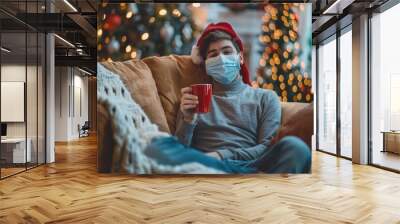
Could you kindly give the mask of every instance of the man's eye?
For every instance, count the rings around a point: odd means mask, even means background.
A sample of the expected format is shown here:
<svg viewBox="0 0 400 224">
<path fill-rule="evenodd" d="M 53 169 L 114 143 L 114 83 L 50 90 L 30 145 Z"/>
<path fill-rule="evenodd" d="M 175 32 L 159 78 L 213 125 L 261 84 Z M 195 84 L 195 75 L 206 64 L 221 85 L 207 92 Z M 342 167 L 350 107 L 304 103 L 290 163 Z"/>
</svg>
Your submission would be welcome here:
<svg viewBox="0 0 400 224">
<path fill-rule="evenodd" d="M 228 50 L 223 52 L 226 56 L 227 55 L 233 54 L 233 51 Z"/>
</svg>

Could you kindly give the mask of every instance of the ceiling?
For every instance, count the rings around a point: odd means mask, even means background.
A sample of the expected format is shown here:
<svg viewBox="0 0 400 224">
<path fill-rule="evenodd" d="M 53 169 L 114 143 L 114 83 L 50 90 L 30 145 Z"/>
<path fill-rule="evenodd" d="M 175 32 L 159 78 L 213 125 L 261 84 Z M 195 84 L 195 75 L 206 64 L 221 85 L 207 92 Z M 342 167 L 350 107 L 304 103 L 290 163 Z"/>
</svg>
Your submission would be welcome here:
<svg viewBox="0 0 400 224">
<path fill-rule="evenodd" d="M 312 29 L 313 43 L 315 44 L 328 37 L 335 33 L 337 29 L 341 29 L 345 27 L 351 23 L 353 18 L 359 16 L 360 14 L 375 10 L 389 1 L 390 0 L 312 0 L 313 15 L 312 18 Z"/>
<path fill-rule="evenodd" d="M 0 24 L 2 32 L 2 46 L 5 46 L 12 51 L 7 54 L 8 60 L 16 62 L 19 61 L 25 61 L 25 55 L 29 59 L 36 56 L 37 46 L 35 37 L 36 33 L 53 32 L 62 38 L 55 37 L 55 45 L 56 65 L 71 65 L 80 67 L 93 73 L 96 71 L 96 42 L 97 4 L 96 0 L 47 0 L 47 5 L 45 0 L 0 0 Z M 27 31 L 26 40 L 24 35 L 20 35 Z M 39 48 L 44 47 L 39 44 Z M 35 35 L 29 33 L 32 31 Z M 27 47 L 25 52 L 25 45 Z"/>
</svg>

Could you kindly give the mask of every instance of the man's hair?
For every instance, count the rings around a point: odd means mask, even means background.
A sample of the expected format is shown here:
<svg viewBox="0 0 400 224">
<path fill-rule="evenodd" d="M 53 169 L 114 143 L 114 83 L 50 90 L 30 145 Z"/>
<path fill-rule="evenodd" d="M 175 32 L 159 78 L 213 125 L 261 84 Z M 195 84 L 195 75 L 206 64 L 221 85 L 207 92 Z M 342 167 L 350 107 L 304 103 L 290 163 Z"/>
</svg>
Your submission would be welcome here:
<svg viewBox="0 0 400 224">
<path fill-rule="evenodd" d="M 238 52 L 240 52 L 240 49 L 238 45 L 232 38 L 229 34 L 223 31 L 215 30 L 217 31 L 213 31 L 207 34 L 204 38 L 202 47 L 198 50 L 200 50 L 200 56 L 204 59 L 206 59 L 207 55 L 207 51 L 210 44 L 217 41 L 222 40 L 230 40 L 233 44 L 237 51 Z"/>
</svg>

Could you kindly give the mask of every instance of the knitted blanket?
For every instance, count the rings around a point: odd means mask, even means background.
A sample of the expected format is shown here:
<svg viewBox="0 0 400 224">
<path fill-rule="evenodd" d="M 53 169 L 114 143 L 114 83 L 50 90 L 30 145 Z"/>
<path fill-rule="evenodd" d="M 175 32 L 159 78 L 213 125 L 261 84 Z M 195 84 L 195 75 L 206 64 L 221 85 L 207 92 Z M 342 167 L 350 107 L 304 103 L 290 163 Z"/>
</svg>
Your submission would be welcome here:
<svg viewBox="0 0 400 224">
<path fill-rule="evenodd" d="M 112 159 L 112 172 L 143 174 L 184 174 L 188 173 L 199 174 L 208 174 L 223 173 L 223 172 L 194 162 L 186 163 L 183 160 L 181 165 L 176 166 L 166 165 L 154 158 L 149 157 L 145 154 L 146 146 L 151 143 L 152 139 L 162 137 L 166 137 L 170 136 L 169 134 L 158 130 L 158 126 L 152 123 L 142 109 L 132 98 L 128 90 L 120 79 L 118 75 L 108 70 L 98 62 L 97 65 L 97 95 L 98 103 L 103 104 L 111 116 L 113 148 Z"/>
</svg>

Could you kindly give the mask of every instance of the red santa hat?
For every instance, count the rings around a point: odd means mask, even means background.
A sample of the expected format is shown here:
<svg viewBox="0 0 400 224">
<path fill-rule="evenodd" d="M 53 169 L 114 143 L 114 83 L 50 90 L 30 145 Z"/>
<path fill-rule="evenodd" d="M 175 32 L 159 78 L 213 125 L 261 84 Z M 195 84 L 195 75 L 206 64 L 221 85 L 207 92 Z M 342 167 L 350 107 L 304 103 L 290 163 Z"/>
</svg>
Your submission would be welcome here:
<svg viewBox="0 0 400 224">
<path fill-rule="evenodd" d="M 243 52 L 243 44 L 240 38 L 229 23 L 225 22 L 220 22 L 218 23 L 212 23 L 207 26 L 203 32 L 198 40 L 196 45 L 194 45 L 192 49 L 191 56 L 193 63 L 198 64 L 204 63 L 204 61 L 200 54 L 200 52 L 199 48 L 201 48 L 202 47 L 204 43 L 204 39 L 209 33 L 217 30 L 225 32 L 231 36 L 233 41 L 237 44 L 240 50 L 240 52 Z M 247 66 L 246 66 L 245 63 L 241 64 L 241 72 L 242 78 L 244 83 L 251 85 L 250 80 L 250 78 Z"/>
</svg>

